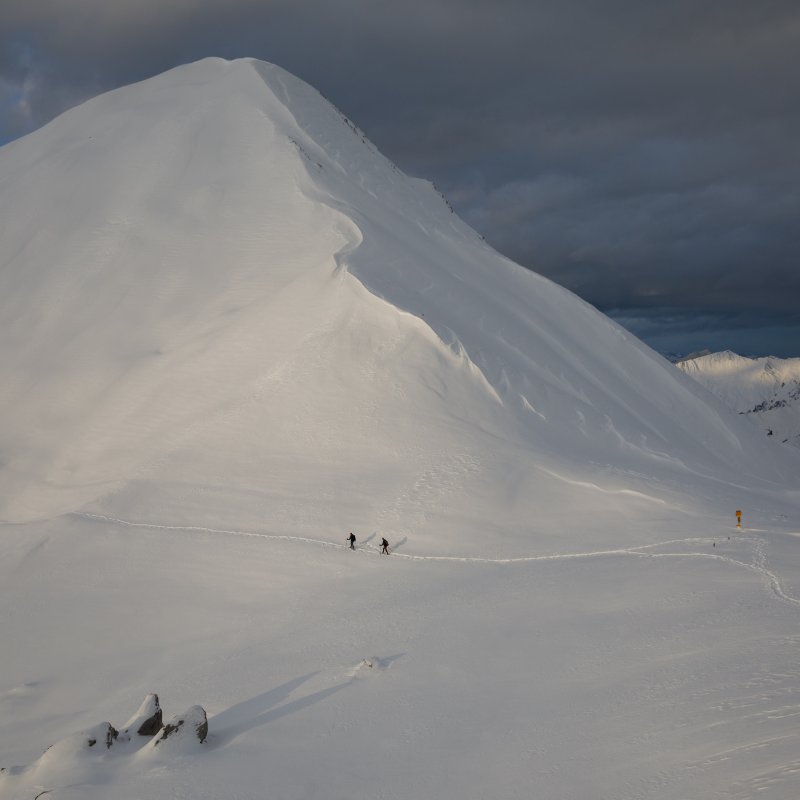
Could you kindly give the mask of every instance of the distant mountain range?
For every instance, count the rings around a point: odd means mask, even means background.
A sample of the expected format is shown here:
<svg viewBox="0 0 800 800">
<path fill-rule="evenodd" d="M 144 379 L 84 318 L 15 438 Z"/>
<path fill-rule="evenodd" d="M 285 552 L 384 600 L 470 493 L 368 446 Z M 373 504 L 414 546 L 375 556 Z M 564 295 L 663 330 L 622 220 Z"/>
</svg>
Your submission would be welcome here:
<svg viewBox="0 0 800 800">
<path fill-rule="evenodd" d="M 735 410 L 750 419 L 769 436 L 774 436 L 777 441 L 800 446 L 800 358 L 784 359 L 774 357 L 748 358 L 729 351 L 710 353 L 706 352 L 680 360 L 675 364 Z"/>
</svg>

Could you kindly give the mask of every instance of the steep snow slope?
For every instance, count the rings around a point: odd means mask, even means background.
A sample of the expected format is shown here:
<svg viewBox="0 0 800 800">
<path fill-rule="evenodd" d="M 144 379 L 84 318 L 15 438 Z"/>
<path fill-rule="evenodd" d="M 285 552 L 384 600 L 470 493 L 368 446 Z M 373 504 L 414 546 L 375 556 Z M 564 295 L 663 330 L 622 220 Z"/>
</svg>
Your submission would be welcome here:
<svg viewBox="0 0 800 800">
<path fill-rule="evenodd" d="M 678 362 L 677 366 L 718 397 L 727 405 L 752 420 L 762 430 L 771 434 L 777 441 L 800 446 L 800 358 L 786 359 L 767 357 L 754 359 L 741 356 L 729 351 L 724 351 Z"/>
<path fill-rule="evenodd" d="M 518 520 L 536 518 L 544 536 L 560 531 L 577 491 L 585 499 L 575 523 L 619 512 L 620 498 L 642 472 L 679 484 L 702 475 L 788 479 L 797 463 L 783 463 L 655 355 L 600 314 L 561 288 L 501 258 L 460 222 L 428 183 L 406 177 L 376 151 L 356 128 L 309 87 L 278 68 L 258 62 L 209 59 L 92 100 L 0 152 L 0 323 L 3 329 L 1 516 L 9 521 L 41 518 L 86 506 L 111 513 L 194 521 L 197 504 L 212 522 L 268 517 L 273 525 L 333 533 L 353 524 L 445 539 L 458 533 L 452 515 L 468 515 L 503 535 L 520 533 Z M 423 499 L 435 494 L 442 513 L 433 518 Z M 646 502 L 630 495 L 621 506 Z"/>
</svg>

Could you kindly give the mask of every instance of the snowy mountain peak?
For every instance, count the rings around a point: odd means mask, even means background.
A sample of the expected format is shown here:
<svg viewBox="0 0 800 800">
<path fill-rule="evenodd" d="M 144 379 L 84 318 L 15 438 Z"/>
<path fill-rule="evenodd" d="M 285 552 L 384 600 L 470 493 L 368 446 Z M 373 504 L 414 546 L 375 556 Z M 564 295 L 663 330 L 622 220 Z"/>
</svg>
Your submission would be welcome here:
<svg viewBox="0 0 800 800">
<path fill-rule="evenodd" d="M 348 524 L 335 498 L 350 496 L 349 517 L 401 534 L 414 530 L 443 541 L 458 534 L 450 515 L 455 508 L 484 520 L 488 529 L 517 531 L 523 516 L 584 484 L 590 504 L 630 482 L 615 476 L 687 469 L 720 476 L 736 473 L 749 428 L 706 402 L 703 393 L 637 340 L 567 291 L 498 255 L 462 222 L 428 182 L 407 177 L 382 156 L 357 127 L 303 81 L 260 61 L 208 59 L 93 99 L 0 151 L 0 306 L 3 419 L 0 518 L 22 520 L 82 509 L 121 515 L 155 507 L 171 519 L 245 525 L 266 515 L 279 527 L 337 531 Z M 752 446 L 742 468 L 781 481 L 797 469 Z M 552 536 L 564 526 L 559 514 L 541 525 Z M 432 517 L 427 496 L 440 497 L 440 510 Z"/>
<path fill-rule="evenodd" d="M 800 445 L 800 358 L 784 359 L 774 357 L 750 358 L 726 351 L 707 355 L 679 363 L 680 368 L 716 395 L 726 404 L 757 424 L 763 431 L 780 442 Z"/>
</svg>

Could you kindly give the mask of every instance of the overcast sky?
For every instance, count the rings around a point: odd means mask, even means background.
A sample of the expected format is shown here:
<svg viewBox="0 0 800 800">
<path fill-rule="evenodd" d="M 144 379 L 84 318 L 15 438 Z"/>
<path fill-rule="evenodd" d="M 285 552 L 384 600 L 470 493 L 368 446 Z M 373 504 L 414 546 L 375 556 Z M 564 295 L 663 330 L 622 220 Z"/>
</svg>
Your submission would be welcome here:
<svg viewBox="0 0 800 800">
<path fill-rule="evenodd" d="M 280 65 L 312 84 L 353 119 L 402 170 L 435 181 L 462 216 L 504 254 L 568 287 L 664 352 L 730 348 L 749 355 L 800 356 L 800 1 L 791 0 L 261 0 L 0 0 L 0 143 L 22 135 L 91 95 L 209 55 L 257 57 Z"/>
</svg>

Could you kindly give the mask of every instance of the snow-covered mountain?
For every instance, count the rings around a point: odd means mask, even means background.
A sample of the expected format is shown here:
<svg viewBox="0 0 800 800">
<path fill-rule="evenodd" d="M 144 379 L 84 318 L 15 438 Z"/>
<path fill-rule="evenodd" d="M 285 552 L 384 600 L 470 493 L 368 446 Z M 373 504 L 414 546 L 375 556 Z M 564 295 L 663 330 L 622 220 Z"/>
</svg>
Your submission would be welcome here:
<svg viewBox="0 0 800 800">
<path fill-rule="evenodd" d="M 734 410 L 750 419 L 762 430 L 777 441 L 800 446 L 800 358 L 782 359 L 774 357 L 752 358 L 744 357 L 729 351 L 711 353 L 678 362 L 677 366 L 713 393 Z"/>
<path fill-rule="evenodd" d="M 0 151 L 0 734 L 0 797 L 92 800 L 100 797 L 293 798 L 633 797 L 751 797 L 762 786 L 785 799 L 795 796 L 798 572 L 796 554 L 800 453 L 772 445 L 758 430 L 624 330 L 564 289 L 498 255 L 456 216 L 430 183 L 406 176 L 376 150 L 360 130 L 304 82 L 263 61 L 208 59 L 93 99 Z M 170 720 L 153 739 L 135 733 L 157 708 L 156 692 Z M 184 722 L 202 736 L 167 739 Z M 744 509 L 744 534 L 732 529 L 734 509 Z M 377 553 L 383 535 L 392 546 L 390 558 Z"/>
<path fill-rule="evenodd" d="M 404 176 L 371 145 L 360 131 L 311 88 L 278 68 L 258 62 L 210 59 L 96 98 L 0 152 L 0 306 L 3 419 L 0 517 L 10 520 L 41 518 L 83 507 L 121 513 L 146 507 L 182 514 L 188 486 L 201 487 L 214 520 L 230 521 L 231 508 L 314 530 L 338 530 L 350 520 L 379 524 L 393 533 L 452 534 L 445 509 L 450 504 L 503 531 L 557 503 L 560 512 L 548 529 L 564 529 L 564 508 L 575 490 L 564 469 L 616 492 L 631 479 L 608 473 L 752 474 L 777 479 L 791 476 L 767 449 L 742 460 L 742 439 L 750 431 L 707 401 L 648 348 L 571 293 L 499 256 L 457 218 L 429 183 Z M 419 509 L 420 496 L 445 489 L 448 499 L 435 522 Z M 583 490 L 593 506 L 606 493 Z M 339 499 L 347 496 L 347 515 L 339 515 Z"/>
</svg>

